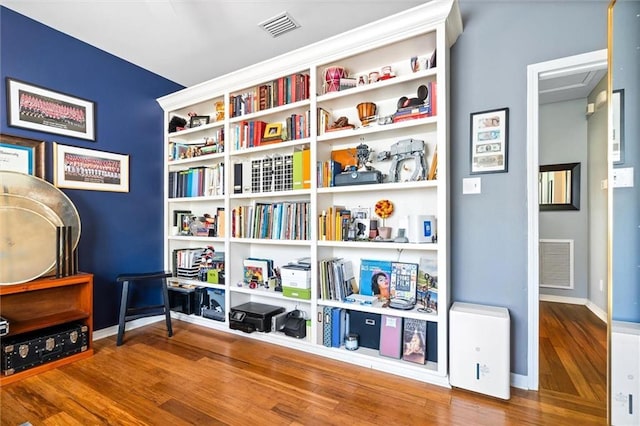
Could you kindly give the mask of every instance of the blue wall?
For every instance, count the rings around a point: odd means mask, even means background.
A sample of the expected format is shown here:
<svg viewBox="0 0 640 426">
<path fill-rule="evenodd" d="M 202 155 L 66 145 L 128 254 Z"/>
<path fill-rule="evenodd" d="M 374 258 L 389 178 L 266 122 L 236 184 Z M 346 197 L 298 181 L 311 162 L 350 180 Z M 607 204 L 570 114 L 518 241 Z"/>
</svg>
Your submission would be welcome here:
<svg viewBox="0 0 640 426">
<path fill-rule="evenodd" d="M 76 206 L 81 217 L 82 231 L 79 246 L 79 266 L 81 270 L 94 273 L 94 329 L 100 329 L 117 323 L 120 291 L 113 278 L 119 273 L 163 269 L 162 213 L 163 115 L 156 98 L 184 87 L 16 13 L 0 6 L 0 58 L 2 111 L 0 115 L 0 129 L 2 133 L 47 141 L 46 178 L 52 182 L 52 142 L 130 155 L 130 193 L 122 193 L 76 190 L 63 190 Z M 96 142 L 11 127 L 7 126 L 5 76 L 96 102 Z"/>
<path fill-rule="evenodd" d="M 498 2 L 461 0 L 460 5 L 465 30 L 452 48 L 451 67 L 451 237 L 451 284 L 453 301 L 480 303 L 508 307 L 511 315 L 511 372 L 527 375 L 528 306 L 527 271 L 527 218 L 526 143 L 527 121 L 527 65 L 607 48 L 607 2 L 564 2 L 502 1 Z M 469 113 L 509 106 L 509 144 L 508 173 L 481 175 L 482 195 L 462 195 L 462 179 L 470 176 Z"/>
</svg>

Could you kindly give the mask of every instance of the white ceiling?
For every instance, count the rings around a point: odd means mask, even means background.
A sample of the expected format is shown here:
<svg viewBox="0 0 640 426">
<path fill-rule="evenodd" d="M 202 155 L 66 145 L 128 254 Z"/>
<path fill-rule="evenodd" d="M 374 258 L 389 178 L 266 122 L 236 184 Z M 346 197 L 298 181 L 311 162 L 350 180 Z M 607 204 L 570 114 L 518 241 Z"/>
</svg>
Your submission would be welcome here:
<svg viewBox="0 0 640 426">
<path fill-rule="evenodd" d="M 251 65 L 424 3 L 418 0 L 207 0 L 0 0 L 0 4 L 24 15 L 184 86 L 191 86 L 246 66 Z M 561 75 L 541 82 L 541 104 L 571 99 L 585 98 L 602 77 L 605 70 L 576 71 L 573 76 Z M 286 10 L 301 27 L 274 38 L 258 25 Z"/>
<path fill-rule="evenodd" d="M 256 0 L 0 0 L 0 4 L 31 18 L 182 85 L 190 86 L 276 56 L 424 3 L 419 0 L 292 0 L 286 1 Z M 285 11 L 290 13 L 300 28 L 274 38 L 258 26 L 261 22 Z"/>
</svg>

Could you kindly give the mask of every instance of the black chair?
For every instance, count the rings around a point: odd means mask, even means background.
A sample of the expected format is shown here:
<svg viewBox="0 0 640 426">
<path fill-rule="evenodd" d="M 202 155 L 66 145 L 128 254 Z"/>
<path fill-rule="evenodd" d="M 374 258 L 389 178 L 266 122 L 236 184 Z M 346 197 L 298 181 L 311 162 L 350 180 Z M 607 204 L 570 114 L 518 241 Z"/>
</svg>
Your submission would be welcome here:
<svg viewBox="0 0 640 426">
<path fill-rule="evenodd" d="M 126 322 L 140 318 L 164 314 L 166 318 L 166 324 L 169 338 L 173 335 L 171 320 L 168 290 L 166 278 L 171 277 L 172 273 L 162 272 L 153 272 L 151 273 L 127 274 L 122 274 L 117 276 L 117 282 L 122 282 L 123 286 L 119 318 L 119 322 L 117 340 L 117 346 L 122 345 Z M 158 283 L 160 280 L 162 294 L 163 304 L 159 305 L 151 305 L 136 307 L 129 307 L 129 288 L 131 283 L 146 284 Z"/>
</svg>

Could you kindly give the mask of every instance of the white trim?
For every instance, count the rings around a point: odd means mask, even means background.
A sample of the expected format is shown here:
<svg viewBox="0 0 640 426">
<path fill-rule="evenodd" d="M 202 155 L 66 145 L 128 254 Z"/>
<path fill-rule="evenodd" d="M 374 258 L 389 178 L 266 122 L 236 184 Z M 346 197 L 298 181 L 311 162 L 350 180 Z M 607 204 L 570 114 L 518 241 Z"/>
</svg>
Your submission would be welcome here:
<svg viewBox="0 0 640 426">
<path fill-rule="evenodd" d="M 528 390 L 528 384 L 529 380 L 528 376 L 512 373 L 511 372 L 510 377 L 511 386 L 517 388 L 521 389 Z"/>
<path fill-rule="evenodd" d="M 587 300 L 586 306 L 589 310 L 606 324 L 607 320 L 607 315 L 606 311 L 601 308 L 594 303 L 590 300 Z"/>
<path fill-rule="evenodd" d="M 539 300 L 542 301 L 558 303 L 562 303 L 580 305 L 587 305 L 588 301 L 586 298 L 579 298 L 575 297 L 563 296 L 544 294 L 540 293 L 539 296 Z"/>
<path fill-rule="evenodd" d="M 606 67 L 607 61 L 607 49 L 529 65 L 527 69 L 527 191 L 528 213 L 528 259 L 527 263 L 528 273 L 528 345 L 527 368 L 529 389 L 538 391 L 539 379 L 539 259 L 538 253 L 539 225 L 538 192 L 538 172 L 539 168 L 538 149 L 539 93 L 538 82 L 541 75 L 573 69 L 582 66 Z"/>
<path fill-rule="evenodd" d="M 160 315 L 151 317 L 142 318 L 127 322 L 125 325 L 125 332 L 137 328 L 161 321 L 164 321 L 165 317 L 164 315 Z M 93 341 L 95 341 L 108 337 L 112 336 L 117 334 L 118 330 L 118 324 L 113 326 L 94 331 L 93 334 Z"/>
</svg>

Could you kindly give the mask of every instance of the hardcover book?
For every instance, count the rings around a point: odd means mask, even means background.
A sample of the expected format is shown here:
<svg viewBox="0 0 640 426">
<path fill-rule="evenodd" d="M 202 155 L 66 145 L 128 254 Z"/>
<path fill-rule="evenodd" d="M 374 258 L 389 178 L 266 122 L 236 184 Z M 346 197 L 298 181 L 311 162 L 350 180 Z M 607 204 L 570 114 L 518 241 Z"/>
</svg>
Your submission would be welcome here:
<svg viewBox="0 0 640 426">
<path fill-rule="evenodd" d="M 437 312 L 437 297 L 438 293 L 437 262 L 435 257 L 421 257 L 418 270 L 417 289 L 417 303 L 419 311 L 428 313 Z"/>
<path fill-rule="evenodd" d="M 404 318 L 403 339 L 403 349 L 402 358 L 403 360 L 420 364 L 425 364 L 426 360 L 427 347 L 426 343 L 427 335 L 427 321 L 413 318 Z"/>
<path fill-rule="evenodd" d="M 392 262 L 391 267 L 390 292 L 390 299 L 397 298 L 413 301 L 416 301 L 417 280 L 418 272 L 418 264 L 401 262 Z"/>
<path fill-rule="evenodd" d="M 360 294 L 367 295 L 374 295 L 383 300 L 389 300 L 389 287 L 391 275 L 391 261 L 377 260 L 362 259 L 360 267 L 360 281 L 359 285 L 360 289 Z"/>
<path fill-rule="evenodd" d="M 386 356 L 400 360 L 402 353 L 403 318 L 386 315 L 382 315 L 381 319 L 380 334 L 380 355 Z"/>
</svg>

